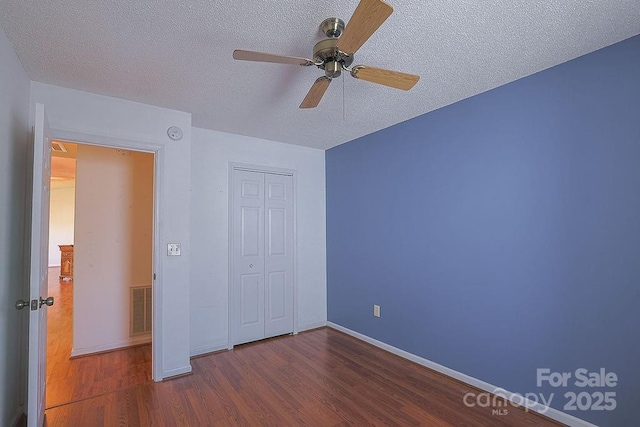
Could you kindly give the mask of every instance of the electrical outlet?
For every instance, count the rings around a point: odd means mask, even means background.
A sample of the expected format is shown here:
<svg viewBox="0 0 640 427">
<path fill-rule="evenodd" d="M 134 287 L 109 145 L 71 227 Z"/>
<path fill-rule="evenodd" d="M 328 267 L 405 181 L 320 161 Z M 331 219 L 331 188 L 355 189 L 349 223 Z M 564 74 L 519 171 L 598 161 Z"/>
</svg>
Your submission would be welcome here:
<svg viewBox="0 0 640 427">
<path fill-rule="evenodd" d="M 373 313 L 374 317 L 379 317 L 381 316 L 380 311 L 380 305 L 375 305 L 374 303 L 373 309 Z"/>
<path fill-rule="evenodd" d="M 169 243 L 167 246 L 167 255 L 170 256 L 180 256 L 181 254 L 181 244 L 179 243 Z"/>
</svg>

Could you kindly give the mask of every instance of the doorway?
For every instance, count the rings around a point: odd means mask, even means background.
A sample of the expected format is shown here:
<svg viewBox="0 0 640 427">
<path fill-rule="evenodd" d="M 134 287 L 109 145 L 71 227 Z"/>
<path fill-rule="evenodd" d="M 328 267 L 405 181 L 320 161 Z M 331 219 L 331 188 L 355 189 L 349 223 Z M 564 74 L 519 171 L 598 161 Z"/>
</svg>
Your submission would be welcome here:
<svg viewBox="0 0 640 427">
<path fill-rule="evenodd" d="M 151 347 L 154 225 L 154 154 L 136 151 L 61 141 L 52 141 L 52 183 L 51 190 L 49 291 L 56 299 L 56 304 L 48 310 L 47 375 L 47 409 L 139 384 L 152 380 L 152 351 Z M 72 191 L 71 234 L 68 233 L 69 218 L 60 218 L 69 214 L 69 187 Z M 68 264 L 70 247 L 72 251 L 71 269 Z M 70 168 L 70 156 L 76 164 Z M 59 169 L 57 164 L 67 165 Z"/>
</svg>

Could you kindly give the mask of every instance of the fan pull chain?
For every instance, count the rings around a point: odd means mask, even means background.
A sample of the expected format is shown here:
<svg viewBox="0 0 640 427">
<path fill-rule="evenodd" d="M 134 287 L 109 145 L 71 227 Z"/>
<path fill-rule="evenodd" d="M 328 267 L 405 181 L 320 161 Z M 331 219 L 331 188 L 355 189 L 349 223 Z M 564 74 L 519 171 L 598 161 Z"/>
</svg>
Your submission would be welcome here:
<svg viewBox="0 0 640 427">
<path fill-rule="evenodd" d="M 343 109 L 342 113 L 343 119 L 343 123 L 345 120 L 345 78 L 343 73 L 342 78 L 342 89 L 343 95 L 342 104 Z"/>
</svg>

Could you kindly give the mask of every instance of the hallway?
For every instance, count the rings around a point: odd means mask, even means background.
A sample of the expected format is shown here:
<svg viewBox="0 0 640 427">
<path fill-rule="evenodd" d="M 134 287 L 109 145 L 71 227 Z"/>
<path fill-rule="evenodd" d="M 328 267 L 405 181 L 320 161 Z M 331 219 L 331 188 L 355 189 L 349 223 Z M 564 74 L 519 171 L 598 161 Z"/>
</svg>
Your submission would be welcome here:
<svg viewBox="0 0 640 427">
<path fill-rule="evenodd" d="M 149 344 L 70 359 L 73 336 L 73 281 L 59 281 L 59 268 L 49 268 L 49 296 L 55 297 L 55 305 L 48 307 L 47 348 L 46 409 L 52 408 L 119 390 L 151 381 L 151 345 Z"/>
</svg>

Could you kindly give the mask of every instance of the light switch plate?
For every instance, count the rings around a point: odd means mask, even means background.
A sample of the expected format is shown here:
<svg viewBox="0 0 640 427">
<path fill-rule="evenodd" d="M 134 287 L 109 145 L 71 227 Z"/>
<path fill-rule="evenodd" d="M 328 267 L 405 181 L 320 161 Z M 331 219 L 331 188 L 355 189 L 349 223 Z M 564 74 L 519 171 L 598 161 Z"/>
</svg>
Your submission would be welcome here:
<svg viewBox="0 0 640 427">
<path fill-rule="evenodd" d="M 380 305 L 374 305 L 374 308 L 373 313 L 375 317 L 380 317 Z"/>
<path fill-rule="evenodd" d="M 181 244 L 179 243 L 169 243 L 167 246 L 167 255 L 170 256 L 180 256 L 181 254 Z"/>
</svg>

